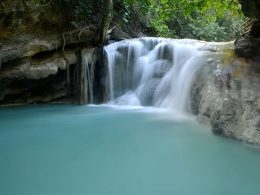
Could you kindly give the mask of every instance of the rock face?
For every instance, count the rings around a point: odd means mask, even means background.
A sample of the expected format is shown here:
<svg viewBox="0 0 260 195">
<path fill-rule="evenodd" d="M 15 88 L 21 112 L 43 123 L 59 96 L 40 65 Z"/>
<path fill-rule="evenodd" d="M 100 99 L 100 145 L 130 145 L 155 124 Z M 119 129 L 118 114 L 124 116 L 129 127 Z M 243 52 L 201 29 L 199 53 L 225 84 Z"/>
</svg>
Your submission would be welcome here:
<svg viewBox="0 0 260 195">
<path fill-rule="evenodd" d="M 194 86 L 191 93 L 191 101 L 193 113 L 198 115 L 196 116 L 200 122 L 211 126 L 212 130 L 215 134 L 240 140 L 245 142 L 260 145 L 260 131 L 259 127 L 260 121 L 260 76 L 256 74 L 249 68 L 251 66 L 244 59 L 233 56 L 220 65 L 219 62 L 223 60 L 209 60 L 209 64 L 202 69 L 194 83 Z"/>
<path fill-rule="evenodd" d="M 221 90 L 214 85 L 208 83 L 205 87 L 202 92 L 202 99 L 203 105 L 200 106 L 200 113 L 198 117 L 200 121 L 206 120 L 212 127 L 213 132 L 220 135 L 237 139 L 246 142 L 254 144 L 260 144 L 260 131 L 259 127 L 260 119 L 260 113 L 259 104 L 260 100 L 259 95 L 259 91 L 260 77 L 253 77 L 249 76 L 244 78 L 240 80 L 234 81 L 232 85 L 236 89 L 230 89 L 230 91 L 225 91 Z M 206 95 L 203 93 L 211 93 L 210 95 Z"/>
<path fill-rule="evenodd" d="M 251 64 L 254 72 L 259 73 L 260 73 L 260 46 L 259 48 L 260 40 L 260 1 L 258 0 L 253 0 L 249 1 L 243 0 L 239 0 L 240 4 L 241 4 L 242 10 L 245 16 L 251 18 L 251 22 L 248 24 L 250 28 L 250 31 L 241 38 L 235 41 L 235 51 L 238 56 L 249 59 L 251 60 Z"/>
<path fill-rule="evenodd" d="M 87 66 L 90 72 L 91 78 L 87 78 L 93 83 L 99 83 L 99 76 L 106 76 L 94 74 L 101 69 L 98 65 L 98 52 L 96 51 L 100 44 L 98 38 L 99 28 L 89 22 L 74 21 L 73 16 L 64 3 L 60 4 L 59 1 L 50 1 L 50 3 L 43 6 L 37 4 L 36 1 L 22 1 L 2 0 L 0 4 L 0 105 L 24 103 L 49 102 L 64 99 L 74 99 L 74 95 L 79 95 L 75 86 L 79 75 L 76 67 L 78 61 L 77 50 L 81 50 L 81 58 L 87 59 L 87 64 L 84 60 L 80 65 Z M 94 89 L 87 88 L 87 95 Z M 89 98 L 84 103 L 89 102 Z"/>
<path fill-rule="evenodd" d="M 260 19 L 260 1 L 258 0 L 249 0 L 251 1 L 245 0 L 239 0 L 240 3 L 242 7 L 242 12 L 243 10 L 244 15 L 250 18 L 253 18 Z"/>
</svg>

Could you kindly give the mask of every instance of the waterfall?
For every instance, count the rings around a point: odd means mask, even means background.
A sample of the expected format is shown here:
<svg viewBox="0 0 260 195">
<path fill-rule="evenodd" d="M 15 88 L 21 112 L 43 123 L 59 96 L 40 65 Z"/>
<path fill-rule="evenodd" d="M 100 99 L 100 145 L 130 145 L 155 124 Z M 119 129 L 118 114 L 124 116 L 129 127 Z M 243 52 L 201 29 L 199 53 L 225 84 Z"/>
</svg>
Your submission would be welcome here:
<svg viewBox="0 0 260 195">
<path fill-rule="evenodd" d="M 89 56 L 85 55 L 84 56 L 84 64 L 86 72 L 86 78 L 85 78 L 87 83 L 86 86 L 87 90 L 87 94 L 86 94 L 88 101 L 88 103 L 93 103 L 93 86 L 92 82 L 91 75 L 90 65 L 89 58 L 92 60 Z"/>
<path fill-rule="evenodd" d="M 87 88 L 88 86 L 88 97 L 89 103 L 93 103 L 93 86 L 91 76 L 91 72 L 89 64 L 88 58 L 85 54 L 84 58 L 85 58 L 86 74 L 87 86 L 88 84 Z"/>
<path fill-rule="evenodd" d="M 197 72 L 206 64 L 209 53 L 218 49 L 218 43 L 208 43 L 203 41 L 191 40 L 187 39 L 179 40 L 159 38 L 140 38 L 138 39 L 126 40 L 108 45 L 105 49 L 107 53 L 108 59 L 110 90 L 109 99 L 110 97 L 110 103 L 118 105 L 143 106 L 154 106 L 154 107 L 171 109 L 182 112 L 190 112 L 190 93 L 193 82 Z"/>
</svg>

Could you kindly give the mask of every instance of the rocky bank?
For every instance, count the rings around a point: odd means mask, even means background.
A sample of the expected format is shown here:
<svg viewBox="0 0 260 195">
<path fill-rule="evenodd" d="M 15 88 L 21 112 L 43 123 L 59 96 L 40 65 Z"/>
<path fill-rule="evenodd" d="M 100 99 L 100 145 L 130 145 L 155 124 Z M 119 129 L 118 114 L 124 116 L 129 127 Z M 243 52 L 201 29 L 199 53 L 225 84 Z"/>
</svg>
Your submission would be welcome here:
<svg viewBox="0 0 260 195">
<path fill-rule="evenodd" d="M 202 69 L 194 81 L 194 85 L 191 92 L 191 101 L 193 113 L 197 115 L 198 122 L 211 126 L 213 133 L 226 137 L 234 138 L 245 142 L 260 145 L 260 76 L 252 71 L 250 67 L 250 63 L 243 58 L 239 58 L 235 56 L 230 57 L 225 60 L 225 55 L 221 54 L 218 58 L 214 58 L 214 60 L 209 60 L 208 64 Z M 230 74 L 230 80 L 228 79 Z"/>
</svg>

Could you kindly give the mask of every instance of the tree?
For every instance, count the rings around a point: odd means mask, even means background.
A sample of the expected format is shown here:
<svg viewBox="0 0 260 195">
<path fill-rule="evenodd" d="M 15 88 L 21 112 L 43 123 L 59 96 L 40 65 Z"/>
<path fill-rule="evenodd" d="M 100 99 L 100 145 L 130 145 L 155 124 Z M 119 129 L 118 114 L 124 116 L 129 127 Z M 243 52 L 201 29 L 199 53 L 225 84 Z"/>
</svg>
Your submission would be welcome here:
<svg viewBox="0 0 260 195">
<path fill-rule="evenodd" d="M 244 20 L 240 7 L 240 5 L 237 0 L 146 0 L 141 2 L 138 0 L 116 0 L 124 5 L 125 13 L 129 12 L 131 8 L 141 16 L 140 19 L 146 22 L 147 26 L 154 28 L 158 36 L 178 38 L 192 38 L 219 41 L 223 41 L 233 39 L 240 35 L 241 29 L 241 25 Z M 131 19 L 127 18 L 126 22 Z M 128 13 L 123 16 L 129 15 Z"/>
<path fill-rule="evenodd" d="M 105 0 L 103 12 L 102 26 L 101 24 L 100 30 L 101 30 L 99 34 L 100 35 L 99 39 L 101 44 L 103 44 L 105 42 L 108 29 L 109 29 L 110 23 L 112 19 L 113 5 L 113 1 L 111 0 Z"/>
</svg>

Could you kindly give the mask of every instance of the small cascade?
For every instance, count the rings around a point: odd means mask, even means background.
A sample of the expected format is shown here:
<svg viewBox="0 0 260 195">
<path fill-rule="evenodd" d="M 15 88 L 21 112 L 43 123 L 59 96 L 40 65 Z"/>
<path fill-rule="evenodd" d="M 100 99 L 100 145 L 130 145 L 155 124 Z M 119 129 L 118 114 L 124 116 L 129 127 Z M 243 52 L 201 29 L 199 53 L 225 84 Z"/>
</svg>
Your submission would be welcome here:
<svg viewBox="0 0 260 195">
<path fill-rule="evenodd" d="M 90 49 L 86 49 L 81 51 L 79 48 L 76 52 L 77 59 L 75 68 L 74 73 L 74 79 L 75 81 L 73 82 L 75 86 L 74 88 L 75 98 L 75 102 L 79 103 L 80 104 L 84 104 L 93 103 L 93 85 L 94 75 L 92 74 L 93 70 L 93 51 L 95 50 Z"/>
<path fill-rule="evenodd" d="M 161 38 L 141 38 L 117 42 L 109 45 L 105 48 L 108 58 L 108 62 L 110 89 L 109 99 L 111 104 L 137 106 L 152 106 L 162 108 L 173 109 L 180 112 L 190 112 L 190 93 L 193 81 L 199 69 L 205 65 L 208 57 L 213 51 L 216 52 L 221 44 L 215 43 L 209 43 L 202 41 L 184 39 L 182 40 L 167 39 Z"/>
<path fill-rule="evenodd" d="M 85 55 L 84 58 L 85 61 L 84 64 L 86 67 L 86 75 L 87 87 L 87 91 L 88 101 L 89 103 L 93 103 L 93 87 L 91 75 L 91 71 L 90 67 L 89 56 Z"/>
</svg>

